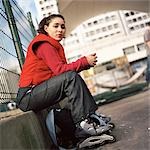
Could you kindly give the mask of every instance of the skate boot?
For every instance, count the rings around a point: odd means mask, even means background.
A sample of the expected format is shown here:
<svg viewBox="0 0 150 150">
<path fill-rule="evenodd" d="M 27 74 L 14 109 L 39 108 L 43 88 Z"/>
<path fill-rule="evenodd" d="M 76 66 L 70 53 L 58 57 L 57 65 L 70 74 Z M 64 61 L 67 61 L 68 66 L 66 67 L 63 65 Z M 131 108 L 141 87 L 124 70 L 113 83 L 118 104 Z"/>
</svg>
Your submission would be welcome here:
<svg viewBox="0 0 150 150">
<path fill-rule="evenodd" d="M 115 137 L 111 135 L 107 135 L 107 133 L 110 134 L 111 127 L 110 127 L 109 123 L 106 124 L 103 120 L 99 119 L 99 116 L 98 119 L 92 118 L 96 116 L 93 116 L 88 118 L 83 121 L 82 121 L 78 124 L 77 124 L 75 133 L 75 137 L 77 138 L 79 142 L 78 143 L 78 147 L 79 149 L 86 148 L 90 148 L 94 147 L 98 145 L 102 145 L 108 143 L 113 142 L 115 141 Z"/>
<path fill-rule="evenodd" d="M 85 120 L 78 124 L 76 130 L 75 134 L 76 138 L 86 138 L 92 136 L 101 135 L 101 134 L 109 132 L 110 128 L 110 126 L 108 124 L 102 125 L 97 124 L 97 123 L 90 119 L 85 119 Z"/>
<path fill-rule="evenodd" d="M 107 117 L 101 114 L 100 115 L 94 114 L 92 114 L 92 116 L 91 114 L 89 118 L 92 120 L 94 121 L 92 122 L 94 122 L 98 125 L 102 126 L 106 126 L 106 125 L 110 127 L 110 133 L 115 126 L 114 123 L 111 122 L 111 118 L 109 117 Z"/>
<path fill-rule="evenodd" d="M 90 148 L 91 149 L 96 148 L 103 145 L 108 143 L 112 143 L 116 141 L 115 137 L 111 135 L 103 134 L 102 135 L 96 136 L 92 136 L 81 141 L 77 144 L 77 146 L 79 150 L 82 149 L 86 149 Z"/>
</svg>

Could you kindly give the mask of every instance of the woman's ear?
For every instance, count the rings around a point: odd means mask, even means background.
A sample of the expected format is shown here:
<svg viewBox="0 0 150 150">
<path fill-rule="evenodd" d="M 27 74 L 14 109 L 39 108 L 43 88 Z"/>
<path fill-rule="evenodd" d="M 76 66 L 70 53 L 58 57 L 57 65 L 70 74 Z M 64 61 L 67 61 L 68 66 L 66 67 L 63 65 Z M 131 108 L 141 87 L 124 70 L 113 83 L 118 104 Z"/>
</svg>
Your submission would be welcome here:
<svg viewBox="0 0 150 150">
<path fill-rule="evenodd" d="M 48 26 L 46 25 L 44 25 L 44 31 L 47 32 L 47 30 Z"/>
</svg>

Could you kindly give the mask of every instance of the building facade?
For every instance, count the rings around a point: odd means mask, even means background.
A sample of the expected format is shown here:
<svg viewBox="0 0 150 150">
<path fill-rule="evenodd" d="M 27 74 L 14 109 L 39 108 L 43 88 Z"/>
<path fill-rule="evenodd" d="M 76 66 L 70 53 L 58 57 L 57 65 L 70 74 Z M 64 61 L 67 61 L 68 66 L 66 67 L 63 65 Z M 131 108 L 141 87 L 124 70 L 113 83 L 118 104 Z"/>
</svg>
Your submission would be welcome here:
<svg viewBox="0 0 150 150">
<path fill-rule="evenodd" d="M 150 17 L 146 14 L 141 12 L 125 11 L 113 11 L 115 12 L 110 12 L 105 14 L 94 17 L 84 22 L 71 33 L 70 36 L 65 39 L 64 44 L 66 51 L 68 59 L 70 60 L 74 59 L 74 57 L 80 56 L 86 53 L 96 52 L 98 54 L 99 58 L 99 63 L 101 63 L 109 61 L 114 58 L 120 57 L 124 55 L 128 55 L 129 62 L 135 61 L 136 59 L 140 59 L 146 57 L 145 53 L 141 55 L 140 52 L 138 56 L 139 57 L 130 57 L 130 55 L 139 51 L 145 50 L 144 46 L 143 33 L 145 29 L 145 25 L 149 20 L 150 22 Z"/>
<path fill-rule="evenodd" d="M 110 70 L 119 67 L 114 62 L 120 61 L 119 64 L 122 67 L 126 65 L 130 66 L 130 74 L 134 74 L 137 70 L 145 64 L 146 57 L 147 57 L 144 43 L 143 34 L 145 29 L 146 23 L 150 21 L 150 16 L 146 13 L 131 11 L 112 11 L 114 12 L 109 12 L 92 18 L 84 22 L 73 31 L 64 41 L 64 45 L 66 52 L 67 57 L 69 62 L 71 62 L 84 55 L 87 55 L 91 53 L 96 53 L 98 57 L 98 61 L 97 66 L 89 70 L 82 73 L 83 77 L 90 87 L 92 84 L 94 88 L 95 82 L 104 81 L 109 82 L 108 79 L 112 80 L 110 74 L 101 79 L 97 76 L 103 76 L 103 73 L 107 74 L 106 70 Z M 118 73 L 117 76 L 121 76 Z M 95 92 L 96 94 L 96 90 L 92 90 Z"/>
<path fill-rule="evenodd" d="M 58 5 L 56 0 L 34 0 L 37 10 L 38 14 L 38 20 L 41 20 L 42 18 L 47 16 L 51 14 L 58 13 Z"/>
</svg>

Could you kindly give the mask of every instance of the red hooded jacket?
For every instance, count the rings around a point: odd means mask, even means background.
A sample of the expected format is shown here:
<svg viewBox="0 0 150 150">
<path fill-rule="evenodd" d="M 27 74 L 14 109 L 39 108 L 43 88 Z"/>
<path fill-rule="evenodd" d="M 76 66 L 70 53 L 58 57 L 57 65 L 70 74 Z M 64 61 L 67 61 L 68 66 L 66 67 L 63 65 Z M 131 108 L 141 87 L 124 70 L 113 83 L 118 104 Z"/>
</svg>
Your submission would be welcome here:
<svg viewBox="0 0 150 150">
<path fill-rule="evenodd" d="M 37 56 L 36 52 L 38 49 L 39 46 L 40 48 L 41 43 L 49 43 L 55 50 L 56 48 L 57 56 L 58 57 L 59 57 L 61 61 L 59 68 L 63 68 L 63 69 L 60 73 L 67 71 L 72 70 L 79 72 L 81 71 L 89 68 L 89 65 L 85 57 L 83 57 L 79 59 L 75 62 L 68 64 L 67 63 L 63 48 L 61 44 L 60 43 L 49 36 L 43 34 L 39 34 L 32 40 L 28 48 L 26 59 L 20 76 L 19 87 L 25 87 L 39 84 L 44 81 L 49 79 L 54 76 L 59 75 L 55 73 L 46 62 L 42 58 Z M 51 49 L 48 49 L 48 51 L 51 51 Z"/>
</svg>

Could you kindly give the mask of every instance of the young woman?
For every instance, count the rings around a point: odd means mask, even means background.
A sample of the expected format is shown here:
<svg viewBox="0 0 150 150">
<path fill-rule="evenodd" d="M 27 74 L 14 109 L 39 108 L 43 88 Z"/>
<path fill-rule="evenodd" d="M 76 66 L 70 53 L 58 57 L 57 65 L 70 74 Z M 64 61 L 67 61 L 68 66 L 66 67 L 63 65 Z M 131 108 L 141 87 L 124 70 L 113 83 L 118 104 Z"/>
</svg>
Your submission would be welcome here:
<svg viewBox="0 0 150 150">
<path fill-rule="evenodd" d="M 71 63 L 67 63 L 63 48 L 60 42 L 64 37 L 66 29 L 65 25 L 65 21 L 63 16 L 59 14 L 54 14 L 42 19 L 39 25 L 38 34 L 31 42 L 28 47 L 26 59 L 20 76 L 18 96 L 17 97 L 17 103 L 18 107 L 24 111 L 32 110 L 35 111 L 40 111 L 56 104 L 62 100 L 66 97 L 68 97 L 67 107 L 70 111 L 74 124 L 77 125 L 77 129 L 80 128 L 80 132 L 82 130 L 91 135 L 96 135 L 105 130 L 100 127 L 96 127 L 88 122 L 88 117 L 89 119 L 91 115 L 99 113 L 97 111 L 98 107 L 95 102 L 83 79 L 82 79 L 78 73 L 83 70 L 85 70 L 96 65 L 97 59 L 96 54 L 92 54 L 87 56 L 82 57 L 76 61 Z M 96 115 L 98 118 L 102 118 L 104 120 L 110 119 L 107 118 Z"/>
</svg>

